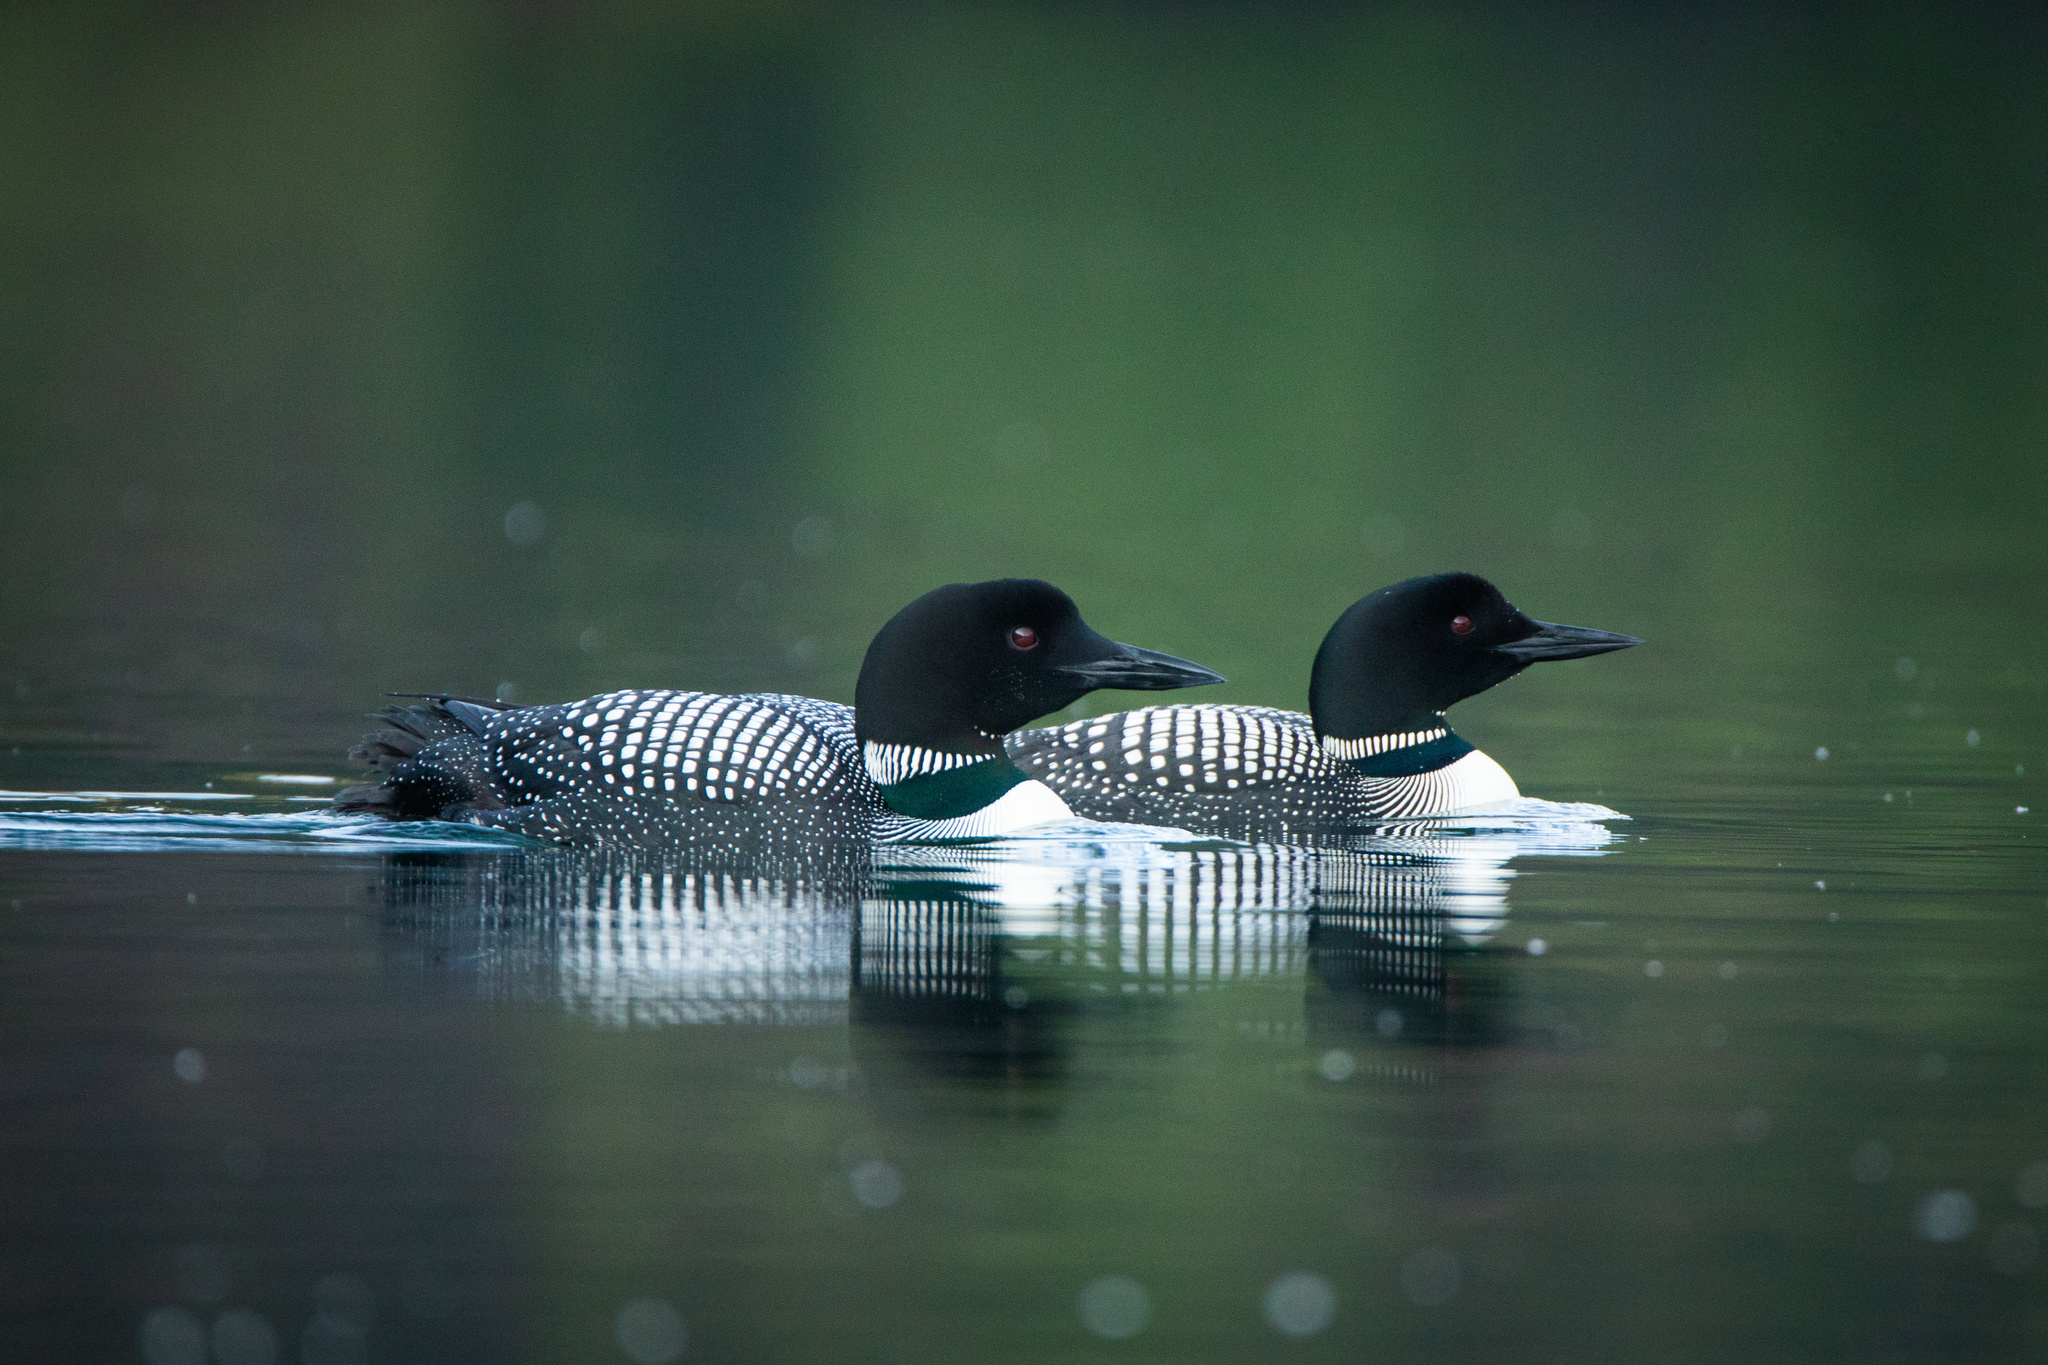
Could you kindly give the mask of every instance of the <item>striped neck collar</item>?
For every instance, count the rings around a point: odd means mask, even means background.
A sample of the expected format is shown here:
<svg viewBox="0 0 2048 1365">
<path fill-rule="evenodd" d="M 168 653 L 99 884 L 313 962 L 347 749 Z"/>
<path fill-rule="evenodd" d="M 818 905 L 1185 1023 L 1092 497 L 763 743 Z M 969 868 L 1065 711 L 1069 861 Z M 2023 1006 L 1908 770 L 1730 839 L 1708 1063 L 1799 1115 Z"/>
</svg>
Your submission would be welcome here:
<svg viewBox="0 0 2048 1365">
<path fill-rule="evenodd" d="M 1396 777 L 1436 771 L 1474 751 L 1474 746 L 1452 732 L 1446 724 L 1419 730 L 1346 739 L 1327 735 L 1319 737 L 1322 748 L 1327 757 L 1346 764 L 1359 774 L 1372 777 Z"/>
<path fill-rule="evenodd" d="M 989 806 L 1017 785 L 1030 779 L 1000 751 L 994 754 L 963 753 L 933 750 L 911 745 L 869 742 L 863 745 L 864 764 L 890 809 L 898 814 L 926 820 L 949 819 L 964 816 Z"/>
</svg>

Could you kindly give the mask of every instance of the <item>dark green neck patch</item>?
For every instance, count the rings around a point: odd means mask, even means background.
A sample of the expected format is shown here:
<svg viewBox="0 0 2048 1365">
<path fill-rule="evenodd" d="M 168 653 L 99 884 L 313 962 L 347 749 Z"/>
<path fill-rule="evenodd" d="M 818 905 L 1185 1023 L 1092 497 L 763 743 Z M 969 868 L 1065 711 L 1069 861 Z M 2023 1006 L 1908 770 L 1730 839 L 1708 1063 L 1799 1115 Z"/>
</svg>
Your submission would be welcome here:
<svg viewBox="0 0 2048 1365">
<path fill-rule="evenodd" d="M 1440 738 L 1421 744 L 1399 748 L 1357 759 L 1347 760 L 1348 766 L 1363 776 L 1385 778 L 1415 775 L 1438 770 L 1474 751 L 1475 747 L 1455 734 L 1448 732 Z"/>
<path fill-rule="evenodd" d="M 888 807 L 899 814 L 918 819 L 946 819 L 970 814 L 994 802 L 1013 787 L 1030 779 L 1004 756 L 998 755 L 977 763 L 933 773 L 917 775 L 880 788 Z"/>
</svg>

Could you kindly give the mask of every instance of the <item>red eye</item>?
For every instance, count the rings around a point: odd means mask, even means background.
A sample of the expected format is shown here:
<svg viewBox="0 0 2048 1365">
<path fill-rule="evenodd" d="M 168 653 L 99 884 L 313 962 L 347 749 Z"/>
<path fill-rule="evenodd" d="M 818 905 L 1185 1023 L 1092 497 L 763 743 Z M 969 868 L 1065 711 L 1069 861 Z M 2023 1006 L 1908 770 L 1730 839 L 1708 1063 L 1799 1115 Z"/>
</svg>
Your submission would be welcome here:
<svg viewBox="0 0 2048 1365">
<path fill-rule="evenodd" d="M 1468 616 L 1460 615 L 1453 618 L 1450 624 L 1450 628 L 1453 633 L 1460 636 L 1468 635 L 1473 630 L 1473 622 Z"/>
<path fill-rule="evenodd" d="M 1039 642 L 1038 633 L 1032 627 L 1020 625 L 1012 629 L 1009 636 L 1011 644 L 1019 650 L 1028 650 L 1034 648 Z"/>
</svg>

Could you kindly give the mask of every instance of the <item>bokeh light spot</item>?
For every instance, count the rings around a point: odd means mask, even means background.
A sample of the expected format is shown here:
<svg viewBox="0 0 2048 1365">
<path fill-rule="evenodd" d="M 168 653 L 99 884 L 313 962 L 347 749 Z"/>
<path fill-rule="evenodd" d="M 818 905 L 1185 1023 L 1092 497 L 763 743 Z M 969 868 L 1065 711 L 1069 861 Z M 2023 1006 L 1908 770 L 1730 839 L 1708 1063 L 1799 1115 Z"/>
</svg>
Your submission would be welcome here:
<svg viewBox="0 0 2048 1365">
<path fill-rule="evenodd" d="M 1961 1241 L 1975 1229 L 1977 1214 L 1974 1201 L 1965 1192 L 1950 1190 L 1930 1193 L 1916 1203 L 1913 1213 L 1913 1226 L 1916 1234 L 1927 1240 L 1941 1242 Z"/>
<path fill-rule="evenodd" d="M 1084 1287 L 1077 1299 L 1077 1313 L 1085 1327 L 1095 1335 L 1114 1340 L 1127 1339 L 1142 1330 L 1150 1316 L 1149 1296 L 1141 1284 L 1127 1276 L 1111 1275 L 1097 1278 Z"/>
<path fill-rule="evenodd" d="M 141 1350 L 149 1365 L 204 1365 L 207 1351 L 204 1331 L 197 1317 L 183 1308 L 159 1307 L 145 1314 L 140 1334 Z"/>
<path fill-rule="evenodd" d="M 658 1365 L 675 1359 L 683 1353 L 687 1340 L 684 1322 L 678 1310 L 668 1301 L 656 1298 L 640 1298 L 625 1304 L 618 1312 L 615 1322 L 615 1339 L 621 1351 L 637 1365 Z"/>
<path fill-rule="evenodd" d="M 521 501 L 512 505 L 505 514 L 503 521 L 504 534 L 511 544 L 520 548 L 529 548 L 538 544 L 545 535 L 547 523 L 542 509 L 533 501 Z"/>
<path fill-rule="evenodd" d="M 810 516 L 798 522 L 792 530 L 792 547 L 796 554 L 805 558 L 820 558 L 830 551 L 833 539 L 833 529 L 830 521 L 821 516 Z"/>
<path fill-rule="evenodd" d="M 197 1048 L 187 1047 L 179 1050 L 173 1057 L 173 1069 L 178 1078 L 188 1083 L 198 1083 L 205 1078 L 207 1068 L 203 1054 Z"/>
<path fill-rule="evenodd" d="M 849 1183 L 855 1199 L 863 1206 L 870 1209 L 881 1209 L 893 1205 L 902 1195 L 904 1186 L 901 1174 L 894 1165 L 879 1159 L 871 1159 L 856 1166 L 849 1175 Z"/>
<path fill-rule="evenodd" d="M 1334 1317 L 1336 1302 L 1334 1290 L 1323 1277 L 1309 1272 L 1293 1272 L 1279 1277 L 1268 1286 L 1263 1297 L 1263 1308 L 1266 1319 L 1275 1330 L 1290 1336 L 1308 1336 L 1323 1330 Z"/>
<path fill-rule="evenodd" d="M 1323 1053 L 1318 1064 L 1318 1073 L 1329 1082 L 1340 1082 L 1348 1079 L 1356 1072 L 1356 1062 L 1352 1053 L 1343 1049 L 1333 1048 Z"/>
</svg>

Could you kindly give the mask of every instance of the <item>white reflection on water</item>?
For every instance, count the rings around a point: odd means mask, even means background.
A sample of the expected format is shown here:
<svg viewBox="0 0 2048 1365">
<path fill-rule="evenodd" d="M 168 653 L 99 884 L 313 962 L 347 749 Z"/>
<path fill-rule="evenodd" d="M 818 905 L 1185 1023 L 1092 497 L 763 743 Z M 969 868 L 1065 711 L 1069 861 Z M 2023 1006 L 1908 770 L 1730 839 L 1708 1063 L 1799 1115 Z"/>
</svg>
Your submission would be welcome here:
<svg viewBox="0 0 2048 1365">
<path fill-rule="evenodd" d="M 1617 837 L 1576 808 L 1530 803 L 1539 812 L 1457 825 L 1415 825 L 1338 848 L 1189 840 L 1172 831 L 1074 821 L 1008 839 L 972 844 L 886 847 L 848 863 L 739 863 L 737 871 L 537 849 L 487 857 L 394 857 L 387 888 L 430 970 L 469 975 L 492 997 L 551 1001 L 601 1026 L 847 1023 L 851 996 L 970 1000 L 997 1010 L 1037 1008 L 1036 972 L 1056 972 L 1080 990 L 1153 994 L 1206 989 L 1229 981 L 1304 975 L 1318 941 L 1391 993 L 1427 997 L 1437 992 L 1444 944 L 1483 946 L 1506 924 L 1510 860 L 1522 852 L 1592 855 Z M 1387 1000 L 1379 1037 L 1399 1036 L 1405 1015 Z"/>
<path fill-rule="evenodd" d="M 606 1025 L 735 1023 L 828 1024 L 846 1021 L 850 908 L 824 888 L 797 880 L 741 878 L 722 873 L 663 872 L 584 875 L 570 880 L 568 903 L 554 921 L 560 1001 L 572 1012 Z"/>
</svg>

